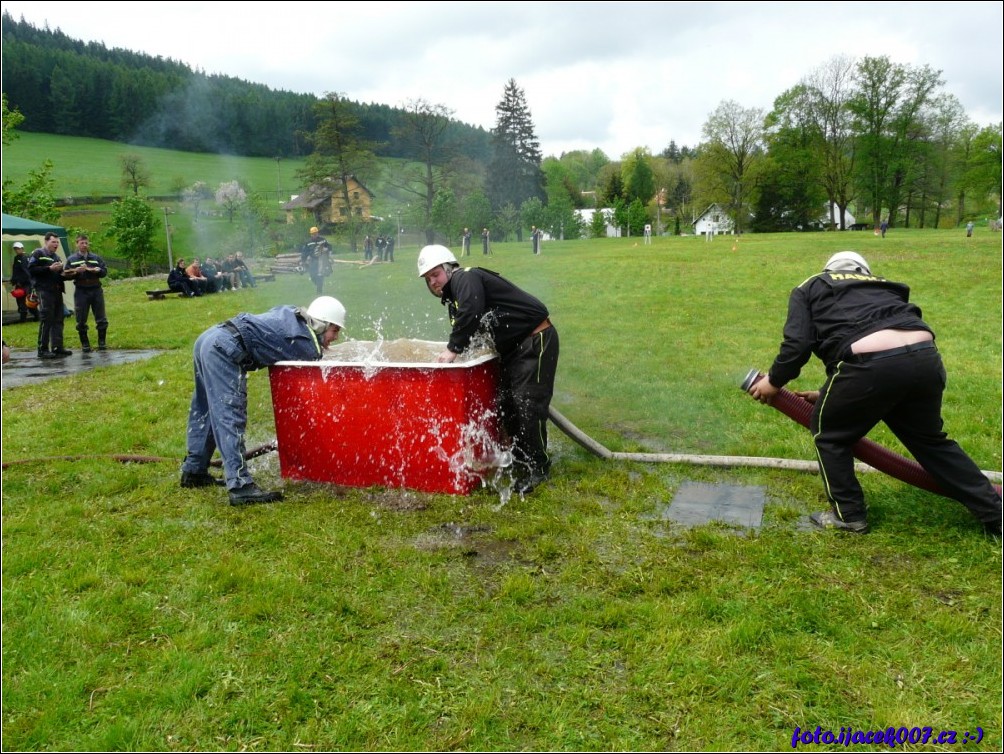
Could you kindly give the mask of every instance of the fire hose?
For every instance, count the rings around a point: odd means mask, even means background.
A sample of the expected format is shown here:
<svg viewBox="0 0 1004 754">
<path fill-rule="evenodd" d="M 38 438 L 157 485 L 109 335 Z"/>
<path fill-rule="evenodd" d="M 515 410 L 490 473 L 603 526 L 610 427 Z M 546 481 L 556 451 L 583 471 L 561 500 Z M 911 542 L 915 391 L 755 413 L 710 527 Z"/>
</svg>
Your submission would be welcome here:
<svg viewBox="0 0 1004 754">
<path fill-rule="evenodd" d="M 709 466 L 774 468 L 819 473 L 818 462 L 764 457 L 700 455 L 667 453 L 632 453 L 611 451 L 580 430 L 551 405 L 548 416 L 556 427 L 589 452 L 603 459 L 655 463 L 659 462 Z M 864 463 L 855 464 L 855 472 L 868 472 L 881 471 L 900 480 L 944 496 L 940 487 L 921 466 L 865 438 L 854 445 L 854 455 Z M 812 404 L 783 388 L 775 398 L 773 406 L 808 428 Z M 753 369 L 741 386 L 746 392 L 761 374 Z M 1000 472 L 982 471 L 991 481 L 1000 482 L 1002 477 Z M 1000 484 L 995 484 L 996 490 L 1000 493 Z"/>
<path fill-rule="evenodd" d="M 178 458 L 139 455 L 121 454 L 104 455 L 100 454 L 84 454 L 86 455 L 57 456 L 3 461 L 2 468 L 6 469 L 11 465 L 32 464 L 57 461 L 72 461 L 97 458 L 108 458 L 123 463 L 152 463 L 163 462 L 180 463 Z M 247 460 L 254 458 L 276 450 L 278 446 L 276 440 L 269 442 L 247 451 L 242 456 Z M 222 459 L 211 460 L 209 466 L 222 467 Z"/>
<path fill-rule="evenodd" d="M 855 457 L 880 471 L 911 485 L 946 497 L 950 497 L 933 477 L 916 462 L 906 458 L 866 438 L 862 438 L 851 447 Z M 771 405 L 779 411 L 803 426 L 809 428 L 813 404 L 784 388 L 780 388 Z M 740 386 L 745 393 L 765 375 L 752 368 Z M 1001 495 L 1001 484 L 994 484 L 997 493 Z"/>
</svg>

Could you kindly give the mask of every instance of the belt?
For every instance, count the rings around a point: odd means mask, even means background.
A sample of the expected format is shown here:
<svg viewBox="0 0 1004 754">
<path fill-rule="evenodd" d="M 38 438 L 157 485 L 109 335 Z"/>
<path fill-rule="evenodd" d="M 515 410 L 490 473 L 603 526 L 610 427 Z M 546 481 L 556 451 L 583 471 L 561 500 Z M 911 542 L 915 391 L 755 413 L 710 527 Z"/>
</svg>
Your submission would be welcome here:
<svg viewBox="0 0 1004 754">
<path fill-rule="evenodd" d="M 251 357 L 239 328 L 232 322 L 232 321 L 227 320 L 219 326 L 231 333 L 235 338 L 242 351 L 244 352 L 244 356 L 238 364 L 244 371 L 251 371 L 260 368 Z"/>
<path fill-rule="evenodd" d="M 551 327 L 552 325 L 549 318 L 545 318 L 545 320 L 538 325 L 532 332 L 530 337 L 532 337 L 547 329 Z"/>
<path fill-rule="evenodd" d="M 881 351 L 854 354 L 846 360 L 855 363 L 864 363 L 876 360 L 887 358 L 912 352 L 936 348 L 934 340 L 930 340 Z"/>
<path fill-rule="evenodd" d="M 227 320 L 219 325 L 235 336 L 240 346 L 246 351 L 246 347 L 241 333 L 238 327 L 231 321 Z"/>
</svg>

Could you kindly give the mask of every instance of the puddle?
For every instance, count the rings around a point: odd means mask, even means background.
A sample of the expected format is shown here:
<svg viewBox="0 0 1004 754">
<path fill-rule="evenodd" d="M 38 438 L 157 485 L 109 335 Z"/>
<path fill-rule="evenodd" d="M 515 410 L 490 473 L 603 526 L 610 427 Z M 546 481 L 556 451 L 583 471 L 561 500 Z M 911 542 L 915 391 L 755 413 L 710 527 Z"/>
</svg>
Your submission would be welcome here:
<svg viewBox="0 0 1004 754">
<path fill-rule="evenodd" d="M 9 389 L 37 383 L 44 380 L 75 375 L 98 367 L 123 364 L 151 358 L 165 352 L 157 350 L 131 350 L 113 349 L 85 354 L 71 345 L 72 356 L 50 360 L 40 360 L 35 350 L 19 349 L 12 349 L 10 361 L 2 367 L 2 389 Z"/>
<path fill-rule="evenodd" d="M 765 490 L 761 487 L 695 483 L 682 483 L 671 502 L 658 508 L 650 518 L 669 521 L 687 528 L 707 524 L 715 521 L 729 525 L 749 529 L 759 529 L 762 523 L 765 500 Z"/>
<path fill-rule="evenodd" d="M 483 525 L 472 525 L 449 522 L 435 527 L 415 538 L 414 546 L 418 549 L 427 551 L 446 550 L 456 551 L 464 557 L 469 565 L 482 568 L 488 568 L 506 563 L 512 559 L 512 553 L 518 547 L 518 542 L 498 540 L 492 537 L 490 527 Z"/>
</svg>

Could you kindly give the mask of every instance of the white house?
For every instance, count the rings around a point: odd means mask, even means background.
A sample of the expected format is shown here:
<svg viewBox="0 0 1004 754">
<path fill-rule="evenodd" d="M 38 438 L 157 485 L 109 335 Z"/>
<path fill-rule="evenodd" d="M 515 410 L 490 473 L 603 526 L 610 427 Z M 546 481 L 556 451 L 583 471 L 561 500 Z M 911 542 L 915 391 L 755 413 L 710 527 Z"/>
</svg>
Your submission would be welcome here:
<svg viewBox="0 0 1004 754">
<path fill-rule="evenodd" d="M 695 235 L 716 234 L 730 234 L 734 232 L 734 224 L 732 220 L 717 203 L 713 203 L 692 223 Z"/>
<path fill-rule="evenodd" d="M 608 208 L 604 209 L 582 209 L 574 210 L 575 214 L 579 217 L 582 222 L 587 234 L 592 225 L 594 214 L 598 211 L 604 214 L 606 221 L 606 237 L 621 237 L 621 229 L 613 225 L 613 210 Z"/>
<path fill-rule="evenodd" d="M 839 209 L 834 202 L 827 202 L 824 208 L 824 212 L 818 221 L 823 228 L 827 228 L 832 224 L 836 229 L 840 229 L 840 216 Z M 857 222 L 850 209 L 844 211 L 844 229 L 848 229 Z"/>
</svg>

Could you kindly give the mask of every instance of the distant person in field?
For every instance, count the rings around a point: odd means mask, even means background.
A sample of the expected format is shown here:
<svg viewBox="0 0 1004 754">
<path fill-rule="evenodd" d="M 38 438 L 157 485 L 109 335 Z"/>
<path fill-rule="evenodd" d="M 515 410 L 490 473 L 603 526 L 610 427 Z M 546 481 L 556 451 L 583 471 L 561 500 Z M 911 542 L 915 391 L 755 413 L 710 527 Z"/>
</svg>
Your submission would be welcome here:
<svg viewBox="0 0 1004 754">
<path fill-rule="evenodd" d="M 481 238 L 482 236 L 483 255 L 491 255 L 490 238 L 490 234 L 489 230 L 486 226 L 482 231 Z"/>
<path fill-rule="evenodd" d="M 470 256 L 471 242 L 472 233 L 469 228 L 464 227 L 462 235 L 462 256 Z"/>
<path fill-rule="evenodd" d="M 320 233 L 319 228 L 315 226 L 310 228 L 310 237 L 301 249 L 300 267 L 307 272 L 319 295 L 323 292 L 324 278 L 331 273 L 330 254 L 332 250 L 330 244 Z"/>
<path fill-rule="evenodd" d="M 971 238 L 973 234 L 974 226 L 973 221 L 969 221 L 966 226 L 966 234 L 967 238 Z"/>
<path fill-rule="evenodd" d="M 944 432 L 941 410 L 947 375 L 931 328 L 921 317 L 921 310 L 909 301 L 910 287 L 872 274 L 866 259 L 852 251 L 837 252 L 827 261 L 822 272 L 809 278 L 791 292 L 781 348 L 767 375 L 748 390 L 755 399 L 768 405 L 788 382 L 796 378 L 814 353 L 825 365 L 827 378 L 819 391 L 795 392 L 813 405 L 810 428 L 830 509 L 809 517 L 818 527 L 864 534 L 868 529 L 866 501 L 854 469 L 853 446 L 882 421 L 949 496 L 964 505 L 992 536 L 1001 536 L 1002 503 L 1000 494 L 962 448 Z"/>
</svg>

